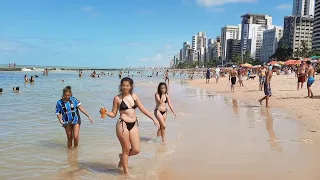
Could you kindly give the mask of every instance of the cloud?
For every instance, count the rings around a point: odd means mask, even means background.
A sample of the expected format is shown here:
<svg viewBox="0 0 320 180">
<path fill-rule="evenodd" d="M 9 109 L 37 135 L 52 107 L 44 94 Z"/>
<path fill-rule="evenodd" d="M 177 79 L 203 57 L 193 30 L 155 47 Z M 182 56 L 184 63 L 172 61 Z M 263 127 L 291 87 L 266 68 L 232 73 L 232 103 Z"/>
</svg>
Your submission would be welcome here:
<svg viewBox="0 0 320 180">
<path fill-rule="evenodd" d="M 100 14 L 100 12 L 96 10 L 97 9 L 92 6 L 83 6 L 85 7 L 81 7 L 81 11 L 82 11 L 89 14 L 93 16 L 99 16 Z"/>
<path fill-rule="evenodd" d="M 255 2 L 258 0 L 195 0 L 198 5 L 202 7 L 207 7 L 207 8 L 215 6 L 218 6 L 230 3 L 244 3 Z"/>
<path fill-rule="evenodd" d="M 292 9 L 292 5 L 290 4 L 280 4 L 276 6 L 276 9 L 282 9 L 280 10 L 285 9 Z"/>
<path fill-rule="evenodd" d="M 175 53 L 173 52 L 166 52 L 162 53 L 157 53 L 155 56 L 142 58 L 139 59 L 140 62 L 169 62 L 173 57 Z"/>
<path fill-rule="evenodd" d="M 164 49 L 168 50 L 172 49 L 173 46 L 170 44 L 166 44 L 165 46 L 164 44 Z"/>
<path fill-rule="evenodd" d="M 225 9 L 223 8 L 214 8 L 210 11 L 215 12 L 219 12 L 220 13 L 225 11 Z"/>
<path fill-rule="evenodd" d="M 13 41 L 8 41 L 0 40 L 0 52 L 8 52 L 6 53 L 11 52 L 11 53 L 14 52 L 23 52 L 32 50 L 32 47 L 28 45 L 20 43 Z"/>
</svg>

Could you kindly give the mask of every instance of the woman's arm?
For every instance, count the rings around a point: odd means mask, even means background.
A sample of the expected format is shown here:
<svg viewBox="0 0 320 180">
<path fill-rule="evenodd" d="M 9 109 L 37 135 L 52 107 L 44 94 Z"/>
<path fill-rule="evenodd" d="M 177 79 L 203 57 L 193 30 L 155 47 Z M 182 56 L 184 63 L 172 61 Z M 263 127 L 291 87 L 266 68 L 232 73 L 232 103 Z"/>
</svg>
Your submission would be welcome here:
<svg viewBox="0 0 320 180">
<path fill-rule="evenodd" d="M 61 124 L 65 124 L 64 123 L 62 119 L 62 115 L 61 112 L 62 112 L 60 104 L 57 102 L 56 107 L 56 114 L 58 119 Z"/>
<path fill-rule="evenodd" d="M 113 105 L 112 111 L 107 111 L 106 113 L 109 117 L 114 118 L 118 115 L 117 114 L 119 107 L 119 102 L 118 104 L 119 100 L 118 96 L 116 96 L 115 98 L 114 96 Z"/>
<path fill-rule="evenodd" d="M 91 123 L 93 123 L 93 121 L 89 115 L 81 105 L 79 105 L 78 108 L 81 112 L 87 116 Z"/>
<path fill-rule="evenodd" d="M 169 96 L 170 95 L 167 95 L 168 105 L 170 109 L 176 118 L 176 115 L 172 105 L 171 100 Z"/>
<path fill-rule="evenodd" d="M 152 120 L 153 120 L 154 124 L 159 127 L 160 127 L 159 122 L 156 120 L 154 118 L 145 108 L 142 104 L 140 100 L 137 95 L 134 94 L 133 97 L 134 97 L 136 102 L 137 102 L 137 105 L 140 111 Z"/>
<path fill-rule="evenodd" d="M 160 103 L 161 99 L 159 94 L 157 92 L 155 95 L 155 99 L 157 103 Z"/>
<path fill-rule="evenodd" d="M 64 124 L 63 120 L 62 119 L 62 115 L 61 114 L 57 114 L 57 117 L 60 123 L 63 124 Z"/>
</svg>

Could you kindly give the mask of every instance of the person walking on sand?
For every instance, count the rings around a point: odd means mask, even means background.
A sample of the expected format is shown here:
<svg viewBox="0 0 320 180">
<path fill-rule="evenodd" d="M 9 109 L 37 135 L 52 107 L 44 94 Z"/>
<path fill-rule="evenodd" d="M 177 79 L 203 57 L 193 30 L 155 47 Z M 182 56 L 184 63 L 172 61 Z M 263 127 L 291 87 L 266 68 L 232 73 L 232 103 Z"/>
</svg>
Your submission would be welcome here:
<svg viewBox="0 0 320 180">
<path fill-rule="evenodd" d="M 259 91 L 263 91 L 263 87 L 266 80 L 266 68 L 263 64 L 259 70 Z"/>
<path fill-rule="evenodd" d="M 229 79 L 231 82 L 231 92 L 234 92 L 234 87 L 236 83 L 237 80 L 236 76 L 237 78 L 237 72 L 234 66 L 230 73 L 229 78 Z"/>
<path fill-rule="evenodd" d="M 118 166 L 119 168 L 123 167 L 124 175 L 128 177 L 133 177 L 129 175 L 128 160 L 129 156 L 133 156 L 139 154 L 140 150 L 140 139 L 138 126 L 138 122 L 136 112 L 137 107 L 145 115 L 152 120 L 155 125 L 159 128 L 159 123 L 145 108 L 137 95 L 133 93 L 133 81 L 130 77 L 126 77 L 121 80 L 120 87 L 120 94 L 115 96 L 113 102 L 113 106 L 112 111 L 109 111 L 105 108 L 101 108 L 100 111 L 101 115 L 106 115 L 112 118 L 116 117 L 119 110 L 120 117 L 117 123 L 116 128 L 116 133 L 119 140 L 122 148 L 122 152 L 119 156 L 120 160 Z"/>
<path fill-rule="evenodd" d="M 166 70 L 164 80 L 165 78 L 165 84 L 168 80 L 168 85 L 169 83 L 169 70 Z"/>
<path fill-rule="evenodd" d="M 217 84 L 219 82 L 220 74 L 220 70 L 221 72 L 220 68 L 217 67 L 215 70 L 215 74 L 216 82 Z"/>
<path fill-rule="evenodd" d="M 166 104 L 168 104 L 169 107 L 175 117 L 176 117 L 176 115 L 173 109 L 169 95 L 167 92 L 167 84 L 163 82 L 162 82 L 158 85 L 157 92 L 155 95 L 156 107 L 154 111 L 154 114 L 158 121 L 159 121 L 160 127 L 157 132 L 157 137 L 160 137 L 161 135 L 163 143 L 166 144 L 165 133 L 166 126 L 167 110 Z"/>
<path fill-rule="evenodd" d="M 306 80 L 306 68 L 305 63 L 306 62 L 302 61 L 300 67 L 298 67 L 297 77 L 298 77 L 297 89 L 298 91 L 300 87 L 301 90 L 303 87 L 303 85 Z"/>
<path fill-rule="evenodd" d="M 211 75 L 210 69 L 208 68 L 206 72 L 206 83 L 209 83 Z"/>
<path fill-rule="evenodd" d="M 242 75 L 243 71 L 241 66 L 240 66 L 237 71 L 238 78 L 239 80 L 238 79 L 240 87 L 243 87 L 244 86 L 243 81 L 243 73 Z"/>
<path fill-rule="evenodd" d="M 313 98 L 313 93 L 311 89 L 312 84 L 315 82 L 315 70 L 311 63 L 311 61 L 307 61 L 306 63 L 307 69 L 307 71 L 305 75 L 308 77 L 307 84 L 308 95 L 307 97 Z"/>
<path fill-rule="evenodd" d="M 262 106 L 262 101 L 266 100 L 266 107 L 269 107 L 269 99 L 272 95 L 271 86 L 270 82 L 274 72 L 276 72 L 280 69 L 279 68 L 278 66 L 274 66 L 273 65 L 272 70 L 267 70 L 266 73 L 266 80 L 264 84 L 264 92 L 265 96 L 263 98 L 259 100 L 259 102 Z"/>
<path fill-rule="evenodd" d="M 79 134 L 81 122 L 80 113 L 79 115 L 79 110 L 88 117 L 91 123 L 93 123 L 93 121 L 86 111 L 85 110 L 81 105 L 80 101 L 73 97 L 72 94 L 71 88 L 72 87 L 68 86 L 67 87 L 63 89 L 63 92 L 62 99 L 59 100 L 56 105 L 56 114 L 59 121 L 65 129 L 68 141 L 67 145 L 69 149 L 70 148 L 72 147 L 72 143 L 74 142 L 74 147 L 77 147 L 79 142 Z"/>
</svg>

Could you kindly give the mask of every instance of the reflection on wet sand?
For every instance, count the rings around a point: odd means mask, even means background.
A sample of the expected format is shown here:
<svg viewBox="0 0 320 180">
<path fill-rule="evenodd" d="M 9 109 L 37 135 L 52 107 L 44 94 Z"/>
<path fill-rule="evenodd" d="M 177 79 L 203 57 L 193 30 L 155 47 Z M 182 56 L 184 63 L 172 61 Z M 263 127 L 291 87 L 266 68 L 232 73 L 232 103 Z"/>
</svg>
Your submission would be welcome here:
<svg viewBox="0 0 320 180">
<path fill-rule="evenodd" d="M 269 138 L 271 148 L 279 152 L 282 152 L 282 148 L 279 144 L 277 140 L 277 138 L 274 129 L 273 118 L 270 112 L 270 109 L 268 108 L 262 108 L 261 111 L 261 115 L 266 117 L 266 128 L 269 134 Z"/>
<path fill-rule="evenodd" d="M 239 102 L 235 99 L 232 99 L 232 104 L 233 110 L 236 115 L 239 114 L 239 110 L 238 107 L 239 109 L 238 103 Z"/>
</svg>

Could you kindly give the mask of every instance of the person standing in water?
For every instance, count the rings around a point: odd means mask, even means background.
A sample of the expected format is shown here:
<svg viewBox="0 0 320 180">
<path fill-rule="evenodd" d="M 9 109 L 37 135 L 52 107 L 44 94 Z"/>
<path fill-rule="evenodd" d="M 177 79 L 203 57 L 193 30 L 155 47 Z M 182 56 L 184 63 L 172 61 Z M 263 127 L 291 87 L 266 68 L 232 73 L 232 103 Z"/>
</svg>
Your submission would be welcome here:
<svg viewBox="0 0 320 180">
<path fill-rule="evenodd" d="M 229 78 L 230 81 L 231 79 L 231 92 L 234 92 L 234 87 L 236 83 L 237 79 L 236 76 L 237 78 L 237 70 L 236 72 L 235 68 L 234 66 L 230 73 Z"/>
<path fill-rule="evenodd" d="M 153 118 L 149 111 L 145 109 L 142 103 L 137 95 L 133 93 L 133 79 L 126 77 L 121 80 L 120 87 L 120 94 L 114 97 L 112 111 L 109 111 L 105 108 L 101 108 L 100 111 L 101 114 L 105 114 L 111 118 L 115 118 L 119 110 L 120 117 L 117 123 L 116 128 L 116 133 L 122 147 L 122 154 L 118 154 L 120 159 L 119 164 L 118 163 L 119 168 L 123 167 L 124 175 L 129 176 L 128 161 L 129 156 L 137 155 L 140 151 L 140 139 L 138 125 L 138 121 L 136 115 L 136 108 L 139 108 L 140 111 L 152 120 L 155 125 L 159 127 L 159 122 Z"/>
<path fill-rule="evenodd" d="M 262 101 L 266 100 L 266 107 L 269 107 L 269 99 L 272 95 L 271 84 L 270 84 L 272 76 L 273 76 L 273 73 L 278 71 L 279 69 L 279 67 L 278 66 L 274 66 L 273 65 L 272 70 L 267 70 L 266 73 L 266 80 L 264 84 L 264 90 L 265 96 L 263 98 L 259 100 L 259 102 L 262 106 Z"/>
<path fill-rule="evenodd" d="M 34 78 L 35 77 L 31 76 L 29 81 L 31 82 L 29 83 L 34 83 L 35 81 L 34 82 Z"/>
<path fill-rule="evenodd" d="M 308 95 L 307 97 L 313 98 L 313 93 L 311 89 L 312 84 L 315 82 L 315 70 L 311 63 L 311 61 L 307 61 L 306 63 L 307 69 L 307 71 L 305 75 L 306 76 L 308 77 L 307 84 Z"/>
<path fill-rule="evenodd" d="M 73 97 L 72 94 L 71 88 L 72 87 L 68 86 L 67 87 L 63 89 L 63 92 L 62 99 L 59 100 L 56 105 L 56 114 L 59 121 L 65 129 L 67 137 L 68 142 L 67 143 L 68 148 L 71 148 L 74 141 L 74 147 L 77 147 L 79 143 L 79 134 L 81 122 L 80 113 L 79 115 L 79 110 L 88 117 L 91 123 L 93 123 L 93 121 L 86 111 L 85 110 L 81 105 L 80 101 Z"/>
<path fill-rule="evenodd" d="M 169 70 L 166 70 L 164 80 L 165 78 L 165 84 L 168 80 L 168 85 L 169 83 Z"/>
<path fill-rule="evenodd" d="M 210 69 L 208 68 L 206 72 L 206 83 L 209 83 L 211 75 Z"/>
<path fill-rule="evenodd" d="M 173 109 L 171 102 L 171 100 L 167 92 L 167 84 L 163 82 L 162 82 L 158 85 L 157 92 L 155 95 L 156 107 L 154 111 L 154 114 L 158 121 L 159 121 L 160 127 L 157 132 L 157 137 L 160 137 L 161 135 L 163 143 L 166 144 L 165 131 L 166 127 L 167 109 L 166 105 L 167 103 L 169 107 L 175 117 L 176 117 L 176 115 Z"/>
<path fill-rule="evenodd" d="M 122 77 L 122 71 L 119 71 L 118 76 L 119 74 L 119 79 L 123 78 Z"/>
<path fill-rule="evenodd" d="M 26 74 L 24 77 L 25 84 L 26 83 L 30 82 L 29 81 L 29 80 L 27 76 Z"/>
</svg>

